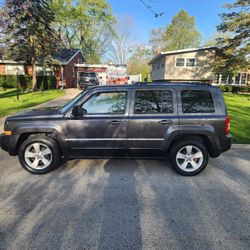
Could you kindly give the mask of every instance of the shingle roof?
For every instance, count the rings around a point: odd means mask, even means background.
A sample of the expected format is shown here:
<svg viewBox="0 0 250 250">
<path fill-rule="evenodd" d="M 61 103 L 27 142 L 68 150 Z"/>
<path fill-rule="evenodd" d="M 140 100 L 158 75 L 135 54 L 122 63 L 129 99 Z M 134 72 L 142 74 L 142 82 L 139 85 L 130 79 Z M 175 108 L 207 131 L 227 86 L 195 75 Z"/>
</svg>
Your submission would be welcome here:
<svg viewBox="0 0 250 250">
<path fill-rule="evenodd" d="M 79 52 L 81 52 L 81 50 L 79 49 L 60 49 L 54 56 L 53 54 L 53 59 L 57 60 L 58 61 L 63 64 L 67 64 L 70 60 L 72 58 Z"/>
<path fill-rule="evenodd" d="M 80 49 L 60 49 L 54 56 L 53 54 L 53 59 L 60 62 L 62 64 L 67 64 L 70 60 L 72 58 L 79 52 L 82 53 Z M 0 47 L 0 60 L 4 60 L 3 57 L 4 51 L 4 47 Z M 8 59 L 8 61 L 11 60 L 13 59 Z"/>
</svg>

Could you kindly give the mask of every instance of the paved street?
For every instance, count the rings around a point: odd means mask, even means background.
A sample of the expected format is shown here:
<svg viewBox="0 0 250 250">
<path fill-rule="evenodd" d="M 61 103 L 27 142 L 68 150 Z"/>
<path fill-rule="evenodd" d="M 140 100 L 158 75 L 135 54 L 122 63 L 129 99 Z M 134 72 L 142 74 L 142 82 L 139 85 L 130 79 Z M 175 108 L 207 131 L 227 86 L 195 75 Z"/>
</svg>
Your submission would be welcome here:
<svg viewBox="0 0 250 250">
<path fill-rule="evenodd" d="M 0 231 L 0 243 L 2 249 L 146 249 L 250 249 L 250 151 L 238 151 L 234 150 L 217 159 L 212 159 L 207 169 L 198 176 L 189 178 L 177 175 L 165 162 L 153 160 L 72 160 L 50 174 L 39 176 L 29 174 L 20 167 L 16 158 L 11 158 L 4 152 L 0 150 Z"/>
<path fill-rule="evenodd" d="M 250 150 L 242 147 L 228 152 L 217 159 L 211 159 L 207 169 L 199 175 L 194 177 L 185 177 L 177 175 L 171 168 L 168 162 L 153 160 L 74 160 L 66 163 L 61 167 L 47 175 L 39 176 L 29 174 L 21 168 L 16 157 L 9 157 L 7 153 L 0 151 L 0 249 L 138 249 L 249 249 L 250 243 Z"/>
</svg>

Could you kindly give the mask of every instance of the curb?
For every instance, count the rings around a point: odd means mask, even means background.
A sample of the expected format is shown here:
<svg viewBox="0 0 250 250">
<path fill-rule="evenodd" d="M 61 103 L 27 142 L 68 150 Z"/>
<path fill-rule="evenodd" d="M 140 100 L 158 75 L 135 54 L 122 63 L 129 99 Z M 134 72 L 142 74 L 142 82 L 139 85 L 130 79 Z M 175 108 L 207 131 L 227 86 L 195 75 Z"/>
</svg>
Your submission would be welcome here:
<svg viewBox="0 0 250 250">
<path fill-rule="evenodd" d="M 231 149 L 242 150 L 250 150 L 250 144 L 232 144 L 232 145 Z"/>
</svg>

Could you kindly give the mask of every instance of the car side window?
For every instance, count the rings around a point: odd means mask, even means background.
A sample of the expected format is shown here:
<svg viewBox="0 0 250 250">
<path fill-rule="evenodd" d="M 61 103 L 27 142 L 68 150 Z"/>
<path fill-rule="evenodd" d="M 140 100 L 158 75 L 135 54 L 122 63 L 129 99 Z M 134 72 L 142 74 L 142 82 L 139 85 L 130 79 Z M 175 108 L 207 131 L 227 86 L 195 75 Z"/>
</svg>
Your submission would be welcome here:
<svg viewBox="0 0 250 250">
<path fill-rule="evenodd" d="M 215 108 L 212 96 L 210 92 L 211 91 L 195 90 L 183 90 L 182 92 L 181 90 L 182 108 L 182 112 L 185 113 L 211 113 L 215 112 Z"/>
<path fill-rule="evenodd" d="M 87 114 L 124 114 L 126 110 L 127 96 L 127 92 L 102 92 L 92 95 L 82 106 L 87 112 Z"/>
<path fill-rule="evenodd" d="M 153 90 L 137 90 L 135 94 L 135 98 L 134 113 L 137 114 L 148 114 L 167 113 L 173 113 L 172 93 L 171 91 Z"/>
</svg>

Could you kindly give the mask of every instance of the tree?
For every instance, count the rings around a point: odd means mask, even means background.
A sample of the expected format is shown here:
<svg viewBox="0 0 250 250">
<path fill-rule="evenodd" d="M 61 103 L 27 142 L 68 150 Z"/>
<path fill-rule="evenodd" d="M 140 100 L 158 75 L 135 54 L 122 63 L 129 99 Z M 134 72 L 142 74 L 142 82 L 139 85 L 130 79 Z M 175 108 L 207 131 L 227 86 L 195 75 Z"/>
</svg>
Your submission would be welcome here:
<svg viewBox="0 0 250 250">
<path fill-rule="evenodd" d="M 101 58 L 106 51 L 113 33 L 112 25 L 115 22 L 110 5 L 108 4 L 106 0 L 81 0 L 77 1 L 69 0 L 51 0 L 51 7 L 55 13 L 55 22 L 54 24 L 58 31 L 61 39 L 63 42 L 65 48 L 79 48 L 83 51 L 84 55 L 88 62 L 96 63 L 100 62 Z"/>
<path fill-rule="evenodd" d="M 149 75 L 151 71 L 151 67 L 148 64 L 148 63 L 152 57 L 152 55 L 151 50 L 142 45 L 136 45 L 135 47 L 134 45 L 133 51 L 128 63 L 128 73 L 132 75 L 141 74 L 142 74 L 142 76 L 143 82 L 146 78 L 148 81 L 148 75 Z"/>
<path fill-rule="evenodd" d="M 109 52 L 107 55 L 107 59 L 113 62 L 113 63 L 122 64 L 127 64 L 128 62 L 129 56 L 132 50 L 132 46 L 133 28 L 133 23 L 131 18 L 126 16 L 120 19 L 114 26 L 114 30 L 115 32 L 112 38 L 111 44 L 110 44 L 109 48 Z"/>
<path fill-rule="evenodd" d="M 165 28 L 161 28 L 157 30 L 152 30 L 151 35 L 150 42 L 155 53 L 160 52 L 157 50 L 166 50 L 164 51 L 173 50 L 178 50 L 187 48 L 196 47 L 200 44 L 201 36 L 195 25 L 195 18 L 191 16 L 185 11 L 181 10 L 177 15 L 173 17 L 171 24 L 166 26 Z"/>
<path fill-rule="evenodd" d="M 217 26 L 218 33 L 219 32 L 225 33 L 230 32 L 232 35 L 232 37 L 224 37 L 218 42 L 221 47 L 222 55 L 214 64 L 214 69 L 215 73 L 230 75 L 235 75 L 239 73 L 243 69 L 249 67 L 250 41 L 250 4 L 249 0 L 237 0 L 233 3 L 224 5 L 230 11 L 220 15 L 222 20 L 221 24 Z"/>
<path fill-rule="evenodd" d="M 41 62 L 46 60 L 56 50 L 56 46 L 58 46 L 58 41 L 55 30 L 51 27 L 51 23 L 54 19 L 54 16 L 48 5 L 48 1 L 42 0 L 33 1 L 29 0 L 7 0 L 4 7 L 1 9 L 0 16 L 0 26 L 2 27 L 1 31 L 4 35 L 2 38 L 2 43 L 6 45 L 6 53 L 12 58 L 17 61 L 24 61 L 27 63 L 32 65 L 32 86 L 33 90 L 36 90 L 36 63 L 40 60 Z"/>
<path fill-rule="evenodd" d="M 220 32 L 215 32 L 208 41 L 206 41 L 204 45 L 207 46 L 219 46 L 219 44 L 222 38 L 223 39 L 228 39 L 232 37 L 232 34 L 229 32 L 224 33 Z"/>
</svg>

